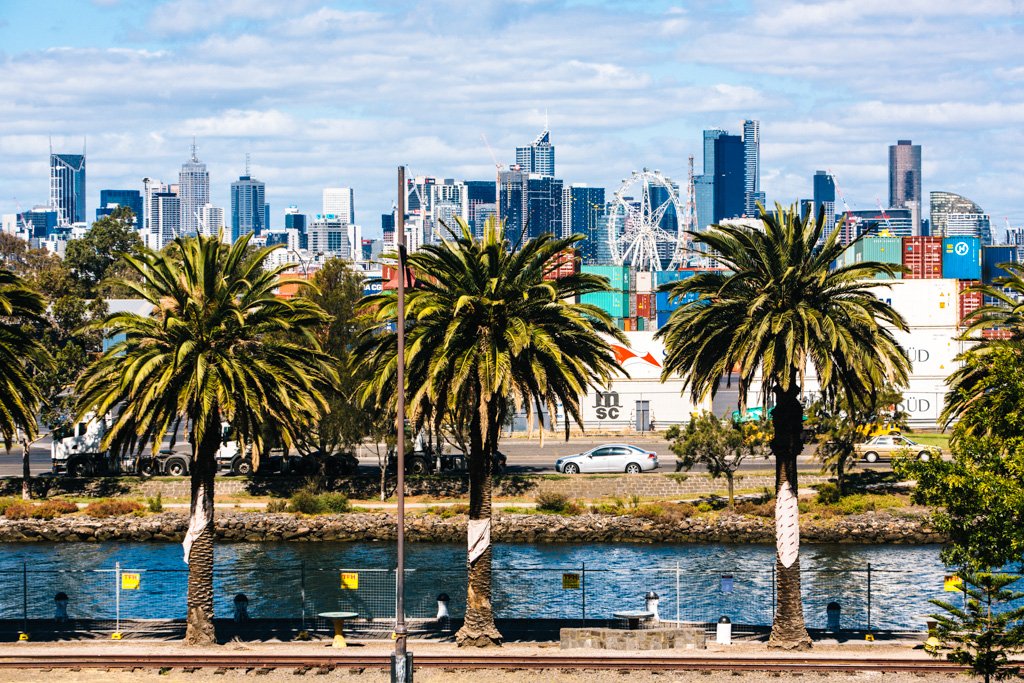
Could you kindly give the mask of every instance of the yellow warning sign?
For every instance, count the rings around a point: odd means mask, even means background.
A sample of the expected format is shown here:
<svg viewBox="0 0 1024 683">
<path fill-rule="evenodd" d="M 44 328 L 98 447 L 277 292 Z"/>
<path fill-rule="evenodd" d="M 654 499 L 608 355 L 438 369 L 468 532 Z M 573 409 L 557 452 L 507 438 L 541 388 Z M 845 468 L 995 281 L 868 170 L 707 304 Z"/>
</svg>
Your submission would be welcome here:
<svg viewBox="0 0 1024 683">
<path fill-rule="evenodd" d="M 563 590 L 576 590 L 580 589 L 580 575 L 576 573 L 563 573 L 562 578 L 562 586 Z"/>
<path fill-rule="evenodd" d="M 121 590 L 138 590 L 140 586 L 140 573 L 121 573 Z"/>
<path fill-rule="evenodd" d="M 358 573 L 341 573 L 341 590 L 358 590 L 359 584 L 359 577 Z"/>
<path fill-rule="evenodd" d="M 944 578 L 944 591 L 949 592 L 960 592 L 963 583 L 961 577 L 957 575 L 946 575 Z"/>
</svg>

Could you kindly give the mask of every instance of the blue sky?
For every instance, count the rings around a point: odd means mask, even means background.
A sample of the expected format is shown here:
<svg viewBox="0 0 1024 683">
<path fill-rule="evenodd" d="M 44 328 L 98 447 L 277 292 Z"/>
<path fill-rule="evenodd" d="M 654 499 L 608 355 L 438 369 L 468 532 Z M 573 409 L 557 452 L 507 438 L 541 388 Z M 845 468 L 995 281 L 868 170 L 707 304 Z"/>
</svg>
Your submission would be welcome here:
<svg viewBox="0 0 1024 683">
<path fill-rule="evenodd" d="M 634 168 L 657 168 L 683 182 L 689 153 L 701 164 L 701 129 L 724 128 L 737 133 L 744 117 L 761 120 L 762 186 L 771 201 L 790 202 L 809 195 L 815 169 L 833 169 L 853 209 L 867 209 L 888 198 L 887 146 L 907 137 L 923 146 L 924 193 L 939 189 L 965 194 L 992 214 L 994 224 L 1024 225 L 1024 0 L 902 0 L 855 0 L 751 2 L 399 2 L 395 3 L 249 0 L 136 2 L 109 0 L 0 0 L 0 214 L 46 201 L 48 139 L 58 151 L 75 152 L 87 137 L 89 212 L 92 216 L 101 188 L 140 188 L 143 176 L 174 182 L 195 134 L 201 159 L 210 166 L 213 202 L 227 207 L 230 183 L 242 172 L 249 151 L 254 175 L 266 182 L 275 226 L 288 203 L 315 214 L 323 186 L 354 186 L 358 222 L 372 235 L 394 199 L 394 167 L 405 162 L 415 174 L 474 179 L 493 178 L 494 168 L 480 134 L 485 134 L 502 163 L 514 160 L 514 146 L 532 140 L 549 118 L 559 177 L 614 189 Z"/>
</svg>

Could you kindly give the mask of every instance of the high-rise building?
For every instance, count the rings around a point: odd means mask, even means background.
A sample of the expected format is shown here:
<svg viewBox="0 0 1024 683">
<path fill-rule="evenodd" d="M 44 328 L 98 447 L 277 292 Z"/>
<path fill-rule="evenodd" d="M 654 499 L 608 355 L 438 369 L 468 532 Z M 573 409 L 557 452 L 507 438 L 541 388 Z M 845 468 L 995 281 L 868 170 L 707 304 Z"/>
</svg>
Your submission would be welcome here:
<svg viewBox="0 0 1024 683">
<path fill-rule="evenodd" d="M 362 236 L 360 226 L 346 222 L 343 217 L 330 214 L 318 214 L 308 227 L 308 250 L 317 254 L 321 253 L 328 258 L 334 257 L 341 258 L 354 262 L 359 261 L 362 255 Z"/>
<path fill-rule="evenodd" d="M 899 140 L 897 144 L 889 147 L 889 206 L 893 208 L 907 208 L 916 207 L 918 217 L 914 229 L 914 235 L 920 235 L 920 214 L 922 199 L 921 164 L 921 146 L 912 144 L 911 140 Z"/>
<path fill-rule="evenodd" d="M 173 186 L 163 191 L 152 194 L 153 206 L 151 216 L 152 224 L 150 246 L 155 249 L 161 249 L 181 235 L 181 207 L 180 198 Z"/>
<path fill-rule="evenodd" d="M 947 226 L 950 215 L 956 214 L 963 215 L 981 215 L 986 213 L 976 202 L 958 194 L 942 191 L 931 191 L 930 196 L 930 235 L 939 237 L 954 236 L 948 230 Z"/>
<path fill-rule="evenodd" d="M 742 217 L 745 212 L 745 150 L 741 137 L 725 134 L 714 139 L 714 213 L 713 222 L 717 223 L 724 219 Z"/>
<path fill-rule="evenodd" d="M 118 207 L 124 206 L 130 208 L 134 214 L 136 227 L 140 229 L 144 227 L 143 199 L 142 195 L 138 190 L 116 189 L 105 189 L 100 191 L 100 204 L 96 211 L 96 219 L 109 215 Z"/>
<path fill-rule="evenodd" d="M 823 212 L 825 216 L 825 238 L 835 229 L 835 205 L 836 193 L 834 177 L 825 171 L 817 169 L 813 178 L 813 211 L 816 216 L 819 212 Z"/>
<path fill-rule="evenodd" d="M 333 188 L 324 188 L 322 195 L 323 199 L 322 206 L 322 215 L 332 215 L 336 216 L 345 223 L 351 224 L 355 223 L 354 216 L 354 193 L 353 188 L 347 187 L 335 187 Z"/>
<path fill-rule="evenodd" d="M 765 195 L 760 189 L 759 121 L 755 120 L 745 120 L 743 126 L 744 166 L 744 211 L 747 216 L 754 217 L 758 215 L 757 204 L 765 205 Z"/>
<path fill-rule="evenodd" d="M 182 165 L 179 175 L 179 193 L 181 205 L 181 227 L 182 235 L 195 235 L 200 232 L 201 209 L 210 202 L 210 186 L 209 175 L 206 165 L 198 160 L 196 153 L 196 145 L 193 139 L 190 159 Z"/>
<path fill-rule="evenodd" d="M 601 218 L 605 212 L 605 189 L 600 187 L 589 187 L 584 184 L 573 184 L 563 190 L 563 235 L 584 234 L 587 238 L 578 244 L 582 263 L 593 264 L 598 263 L 602 246 L 607 243 L 607 235 L 603 234 Z"/>
<path fill-rule="evenodd" d="M 198 232 L 201 234 L 208 237 L 217 235 L 225 226 L 225 213 L 224 208 L 215 206 L 210 203 L 205 203 L 199 210 Z"/>
<path fill-rule="evenodd" d="M 477 236 L 482 236 L 485 222 L 488 217 L 495 215 L 496 211 L 496 183 L 493 179 L 485 181 L 466 181 L 466 205 L 468 217 L 468 222 Z"/>
<path fill-rule="evenodd" d="M 259 235 L 267 228 L 267 208 L 265 200 L 265 184 L 251 176 L 247 157 L 246 173 L 231 185 L 231 236 L 233 241 L 250 232 Z"/>
<path fill-rule="evenodd" d="M 551 233 L 557 236 L 562 235 L 562 217 L 563 181 L 544 175 L 525 172 L 514 166 L 513 170 L 500 173 L 500 190 L 498 198 L 501 218 L 506 222 L 506 233 L 513 244 L 519 243 L 521 235 L 523 240 L 545 233 Z"/>
<path fill-rule="evenodd" d="M 49 164 L 50 176 L 50 199 L 49 206 L 57 212 L 58 224 L 63 225 L 86 222 L 86 154 L 58 154 L 51 151 Z"/>
<path fill-rule="evenodd" d="M 545 176 L 555 176 L 555 150 L 550 141 L 550 132 L 546 127 L 530 145 L 516 148 L 516 163 L 524 172 L 537 174 Z"/>
</svg>

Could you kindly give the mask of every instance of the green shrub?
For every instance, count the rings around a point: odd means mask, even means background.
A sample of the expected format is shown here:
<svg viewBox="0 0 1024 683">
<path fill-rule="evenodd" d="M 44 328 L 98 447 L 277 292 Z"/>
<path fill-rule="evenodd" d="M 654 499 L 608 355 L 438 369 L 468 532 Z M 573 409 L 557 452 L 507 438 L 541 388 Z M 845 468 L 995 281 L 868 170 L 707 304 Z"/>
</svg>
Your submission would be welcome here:
<svg viewBox="0 0 1024 683">
<path fill-rule="evenodd" d="M 570 503 L 568 496 L 560 493 L 552 492 L 541 492 L 535 498 L 536 507 L 538 511 L 553 513 L 562 513 Z"/>
<path fill-rule="evenodd" d="M 89 504 L 85 509 L 85 514 L 94 517 L 110 517 L 141 513 L 144 509 L 142 505 L 138 501 L 126 499 L 103 499 Z"/>
<path fill-rule="evenodd" d="M 275 499 L 267 502 L 266 511 L 269 513 L 279 513 L 286 512 L 288 508 L 288 502 L 280 499 Z"/>
<path fill-rule="evenodd" d="M 629 502 L 631 509 L 635 510 L 639 508 L 641 504 L 641 497 L 637 494 L 630 494 Z"/>
<path fill-rule="evenodd" d="M 351 511 L 351 505 L 346 495 L 342 493 L 332 492 L 330 493 L 322 493 L 319 497 L 320 502 L 323 512 L 337 514 L 346 513 Z"/>
<path fill-rule="evenodd" d="M 149 512 L 156 513 L 163 512 L 162 493 L 158 492 L 155 498 L 151 497 L 147 499 L 147 505 Z"/>
<path fill-rule="evenodd" d="M 830 483 L 823 483 L 818 486 L 817 493 L 817 503 L 825 505 L 838 503 L 842 496 L 839 488 L 836 484 Z"/>
<path fill-rule="evenodd" d="M 854 494 L 843 498 L 832 507 L 836 513 L 843 515 L 853 515 L 901 507 L 907 504 L 905 499 L 899 496 L 893 495 L 861 494 Z"/>
<path fill-rule="evenodd" d="M 10 497 L 0 498 L 0 515 L 5 514 L 7 508 L 13 505 L 18 505 L 24 503 L 21 499 Z"/>
<path fill-rule="evenodd" d="M 622 500 L 616 497 L 612 497 L 609 501 L 603 501 L 591 506 L 591 512 L 603 515 L 620 515 L 624 514 L 624 508 Z"/>
<path fill-rule="evenodd" d="M 469 510 L 469 505 L 462 503 L 442 506 L 431 506 L 426 509 L 426 514 L 436 515 L 442 519 L 448 519 L 460 515 L 468 514 Z"/>
<path fill-rule="evenodd" d="M 647 504 L 639 505 L 633 509 L 632 514 L 633 516 L 654 521 L 659 521 L 665 519 L 666 515 L 666 508 L 660 504 L 654 503 Z"/>
<path fill-rule="evenodd" d="M 305 488 L 292 495 L 289 507 L 290 511 L 306 514 L 343 513 L 348 512 L 352 509 L 346 495 L 339 493 L 328 493 L 316 494 Z"/>
<path fill-rule="evenodd" d="M 713 511 L 714 507 L 709 503 L 705 501 L 701 501 L 696 507 L 696 511 L 700 513 L 705 513 Z"/>
</svg>

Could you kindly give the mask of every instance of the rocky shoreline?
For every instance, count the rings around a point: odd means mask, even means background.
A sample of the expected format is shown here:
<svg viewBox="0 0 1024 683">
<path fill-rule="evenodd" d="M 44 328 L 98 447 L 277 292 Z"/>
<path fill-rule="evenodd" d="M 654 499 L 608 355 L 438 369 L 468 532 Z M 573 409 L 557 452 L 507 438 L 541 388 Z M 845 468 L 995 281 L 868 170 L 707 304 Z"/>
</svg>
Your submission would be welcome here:
<svg viewBox="0 0 1024 683">
<path fill-rule="evenodd" d="M 491 535 L 497 542 L 544 543 L 774 543 L 774 525 L 772 519 L 725 513 L 714 516 L 700 515 L 679 520 L 655 520 L 627 515 L 618 516 L 589 514 L 574 516 L 507 514 L 497 513 Z M 348 542 L 387 541 L 395 538 L 395 515 L 388 513 L 351 513 L 336 515 L 301 516 L 285 513 L 234 512 L 218 514 L 215 523 L 218 542 L 333 541 Z M 157 542 L 179 542 L 188 526 L 185 513 L 163 513 L 143 516 L 127 516 L 101 519 L 81 516 L 67 516 L 49 520 L 0 520 L 0 542 L 96 542 L 100 541 Z M 801 539 L 810 543 L 891 544 L 931 544 L 945 541 L 924 518 L 901 517 L 884 511 L 824 520 L 804 519 L 801 523 Z M 465 543 L 466 515 L 445 518 L 435 515 L 407 516 L 407 539 L 412 542 Z"/>
</svg>

